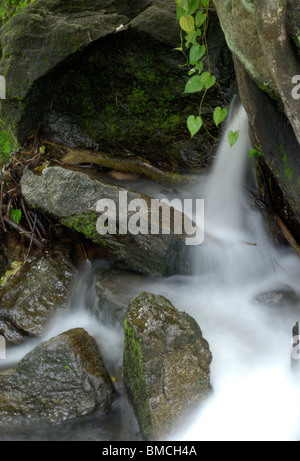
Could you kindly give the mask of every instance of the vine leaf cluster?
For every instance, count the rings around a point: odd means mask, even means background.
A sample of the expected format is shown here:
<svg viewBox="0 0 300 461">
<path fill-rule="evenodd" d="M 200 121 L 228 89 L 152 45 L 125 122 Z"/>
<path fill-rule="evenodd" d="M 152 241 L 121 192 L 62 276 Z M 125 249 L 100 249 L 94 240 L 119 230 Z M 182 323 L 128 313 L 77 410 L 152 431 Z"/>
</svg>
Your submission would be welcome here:
<svg viewBox="0 0 300 461">
<path fill-rule="evenodd" d="M 181 32 L 181 46 L 175 49 L 183 53 L 186 59 L 186 65 L 189 69 L 188 74 L 190 77 L 185 86 L 184 93 L 188 94 L 195 93 L 203 93 L 199 107 L 199 111 L 197 115 L 190 115 L 187 119 L 187 126 L 192 138 L 199 132 L 202 127 L 208 132 L 203 119 L 202 108 L 208 90 L 217 83 L 216 78 L 211 71 L 207 40 L 207 34 L 210 0 L 175 0 L 177 7 L 177 21 L 179 21 Z M 228 113 L 227 109 L 218 106 L 214 109 L 213 116 L 214 123 L 218 127 L 227 117 Z M 231 147 L 236 144 L 239 137 L 239 132 L 230 131 L 228 134 L 228 141 Z M 204 60 L 207 65 L 207 70 L 204 72 Z"/>
</svg>

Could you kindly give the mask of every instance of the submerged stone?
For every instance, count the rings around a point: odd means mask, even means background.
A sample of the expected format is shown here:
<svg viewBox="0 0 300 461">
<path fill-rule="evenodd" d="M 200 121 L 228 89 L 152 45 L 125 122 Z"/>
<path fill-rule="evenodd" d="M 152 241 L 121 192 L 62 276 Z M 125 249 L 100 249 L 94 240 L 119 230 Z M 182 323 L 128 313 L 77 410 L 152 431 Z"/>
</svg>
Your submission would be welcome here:
<svg viewBox="0 0 300 461">
<path fill-rule="evenodd" d="M 134 408 L 144 438 L 151 440 L 161 440 L 168 436 L 182 425 L 187 417 L 210 394 L 210 366 L 212 358 L 207 341 L 203 338 L 201 330 L 195 320 L 187 314 L 179 311 L 164 297 L 144 292 L 132 300 L 127 311 L 125 321 L 124 380 L 126 388 Z"/>
</svg>

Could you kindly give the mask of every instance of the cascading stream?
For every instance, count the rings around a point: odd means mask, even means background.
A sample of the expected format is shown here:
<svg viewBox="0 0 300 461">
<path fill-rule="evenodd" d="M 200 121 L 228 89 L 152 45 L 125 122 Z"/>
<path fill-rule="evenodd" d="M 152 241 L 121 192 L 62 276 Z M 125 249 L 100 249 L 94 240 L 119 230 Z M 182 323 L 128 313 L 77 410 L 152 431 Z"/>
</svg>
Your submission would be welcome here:
<svg viewBox="0 0 300 461">
<path fill-rule="evenodd" d="M 282 290 L 293 293 L 300 301 L 299 279 L 300 275 L 300 261 L 290 248 L 276 248 L 268 237 L 261 214 L 250 202 L 247 187 L 253 180 L 249 150 L 248 122 L 244 109 L 240 106 L 233 105 L 231 115 L 221 140 L 214 167 L 206 182 L 200 182 L 194 198 L 205 198 L 205 243 L 195 248 L 193 264 L 194 272 L 193 276 L 178 276 L 155 281 L 149 280 L 145 286 L 138 282 L 134 287 L 139 292 L 145 290 L 165 296 L 180 310 L 184 310 L 196 319 L 210 345 L 213 356 L 211 379 L 213 394 L 191 417 L 190 425 L 174 435 L 174 440 L 271 440 L 300 440 L 300 378 L 296 379 L 292 374 L 290 356 L 292 343 L 291 336 L 292 327 L 300 318 L 300 307 L 292 305 L 272 307 L 257 302 L 257 296 Z M 113 326 L 89 313 L 87 305 L 97 301 L 86 281 L 91 278 L 91 267 L 78 279 L 74 285 L 74 301 L 72 311 L 58 314 L 42 339 L 47 339 L 71 328 L 84 327 L 97 341 L 106 362 L 117 366 L 122 364 L 123 344 L 122 330 Z M 126 417 L 126 400 L 123 393 L 115 405 L 115 416 L 110 441 L 121 434 L 128 439 L 136 441 L 132 421 Z M 36 341 L 9 351 L 6 367 L 14 364 L 36 345 Z M 99 424 L 89 425 L 87 430 L 89 439 L 108 440 L 108 434 L 99 432 Z M 228 130 L 239 131 L 241 137 L 233 149 L 229 148 L 226 138 Z M 126 423 L 129 431 L 124 435 L 117 422 L 121 425 Z M 53 434 L 52 438 L 59 439 L 59 434 Z M 80 425 L 80 438 L 83 429 Z M 73 434 L 74 426 L 69 435 Z"/>
</svg>

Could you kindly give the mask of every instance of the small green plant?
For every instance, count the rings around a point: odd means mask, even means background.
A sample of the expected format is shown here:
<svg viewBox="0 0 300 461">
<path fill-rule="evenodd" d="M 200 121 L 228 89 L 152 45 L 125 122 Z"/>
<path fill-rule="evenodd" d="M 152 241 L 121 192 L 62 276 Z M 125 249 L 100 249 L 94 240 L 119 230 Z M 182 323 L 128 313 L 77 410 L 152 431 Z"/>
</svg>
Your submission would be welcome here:
<svg viewBox="0 0 300 461">
<path fill-rule="evenodd" d="M 262 157 L 262 152 L 260 147 L 259 146 L 255 146 L 255 148 L 252 148 L 249 153 L 249 158 L 251 158 L 255 156 L 260 157 Z"/>
<path fill-rule="evenodd" d="M 228 136 L 228 140 L 231 147 L 233 147 L 236 143 L 239 138 L 239 132 L 237 131 L 233 132 L 232 129 L 230 132 L 229 130 Z"/>
<path fill-rule="evenodd" d="M 22 213 L 20 209 L 12 209 L 11 212 L 11 217 L 13 221 L 17 224 L 19 224 L 21 220 L 22 216 Z"/>
<path fill-rule="evenodd" d="M 10 268 L 0 280 L 0 287 L 4 287 L 16 276 L 17 276 L 23 264 L 22 262 L 14 261 L 12 263 Z"/>
<path fill-rule="evenodd" d="M 11 145 L 11 141 L 8 135 L 5 131 L 0 131 L 0 164 L 2 164 L 2 165 L 8 162 L 10 157 L 12 147 Z M 0 121 L 0 122 L 4 123 L 1 120 Z"/>
<path fill-rule="evenodd" d="M 0 26 L 2 22 L 2 24 L 22 10 L 30 3 L 34 0 L 6 0 L 2 6 L 1 4 L 0 17 Z"/>
<path fill-rule="evenodd" d="M 181 46 L 175 49 L 183 53 L 186 59 L 186 64 L 189 68 L 188 74 L 190 78 L 186 84 L 184 93 L 188 94 L 192 93 L 203 92 L 202 98 L 199 107 L 199 113 L 196 115 L 190 115 L 187 120 L 187 126 L 192 138 L 198 133 L 203 126 L 208 133 L 203 120 L 202 108 L 207 91 L 217 83 L 216 78 L 211 72 L 210 60 L 208 50 L 207 39 L 208 17 L 210 0 L 175 0 L 177 7 L 177 16 L 181 29 Z M 228 112 L 226 108 L 216 107 L 213 112 L 213 118 L 214 122 L 217 127 L 226 119 Z M 231 132 L 228 135 L 228 140 L 231 147 L 236 143 L 239 137 L 239 132 Z M 204 72 L 204 66 L 205 60 L 207 69 Z M 184 45 L 183 33 L 185 33 L 185 43 Z"/>
</svg>

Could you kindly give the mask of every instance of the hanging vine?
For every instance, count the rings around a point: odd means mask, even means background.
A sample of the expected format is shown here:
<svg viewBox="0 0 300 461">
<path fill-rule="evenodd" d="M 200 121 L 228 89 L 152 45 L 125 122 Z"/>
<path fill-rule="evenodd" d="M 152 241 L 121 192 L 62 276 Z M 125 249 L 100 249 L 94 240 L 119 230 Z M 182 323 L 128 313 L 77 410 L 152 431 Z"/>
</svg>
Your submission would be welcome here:
<svg viewBox="0 0 300 461">
<path fill-rule="evenodd" d="M 175 49 L 185 54 L 186 62 L 185 66 L 189 68 L 188 75 L 190 77 L 185 86 L 184 93 L 202 93 L 198 114 L 189 116 L 187 120 L 187 126 L 192 138 L 199 132 L 202 127 L 207 131 L 203 118 L 202 108 L 208 90 L 217 84 L 216 76 L 212 75 L 209 55 L 208 51 L 207 36 L 210 0 L 175 0 L 177 7 L 177 16 L 181 29 L 181 46 Z M 214 122 L 217 127 L 225 120 L 228 114 L 227 108 L 218 107 L 214 109 L 213 116 Z M 228 134 L 228 141 L 231 147 L 236 143 L 239 137 L 239 132 L 230 131 Z M 204 64 L 205 60 L 207 70 L 204 71 Z"/>
</svg>

